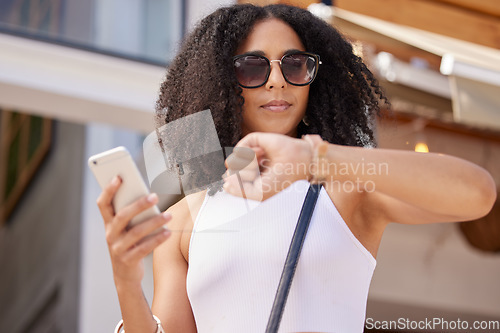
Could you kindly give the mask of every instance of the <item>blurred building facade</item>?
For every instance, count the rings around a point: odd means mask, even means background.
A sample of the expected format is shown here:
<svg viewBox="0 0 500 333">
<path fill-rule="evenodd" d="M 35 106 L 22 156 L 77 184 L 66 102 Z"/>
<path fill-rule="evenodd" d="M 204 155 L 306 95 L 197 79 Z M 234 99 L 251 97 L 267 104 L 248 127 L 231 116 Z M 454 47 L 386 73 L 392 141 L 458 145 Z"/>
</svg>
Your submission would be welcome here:
<svg viewBox="0 0 500 333">
<path fill-rule="evenodd" d="M 90 155 L 121 145 L 126 146 L 140 165 L 142 161 L 142 139 L 154 129 L 153 112 L 160 83 L 184 33 L 204 14 L 226 1 L 132 0 L 79 1 L 75 0 L 7 0 L 0 2 L 0 109 L 1 120 L 0 181 L 1 216 L 0 233 L 0 332 L 110 332 L 121 316 L 113 282 L 102 222 L 95 203 L 100 190 L 85 162 Z M 150 268 L 144 282 L 147 299 L 152 300 L 152 273 Z M 149 257 L 146 264 L 152 266 Z"/>
</svg>

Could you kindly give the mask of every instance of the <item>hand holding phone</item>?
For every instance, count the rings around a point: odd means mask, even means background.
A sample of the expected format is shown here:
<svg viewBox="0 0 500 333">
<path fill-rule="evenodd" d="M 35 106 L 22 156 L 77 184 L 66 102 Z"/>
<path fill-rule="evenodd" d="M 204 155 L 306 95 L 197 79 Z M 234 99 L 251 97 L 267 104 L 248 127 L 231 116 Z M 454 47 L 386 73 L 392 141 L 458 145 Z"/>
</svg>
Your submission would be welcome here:
<svg viewBox="0 0 500 333">
<path fill-rule="evenodd" d="M 114 197 L 112 202 L 115 212 L 132 203 L 140 198 L 149 194 L 149 190 L 144 181 L 137 167 L 130 154 L 125 147 L 119 147 L 115 148 L 90 157 L 88 161 L 89 169 L 90 167 L 102 190 L 108 185 L 115 176 L 119 176 L 123 182 Z M 160 214 L 159 208 L 155 205 L 142 212 L 137 215 L 129 222 L 128 229 L 137 224 Z"/>
<path fill-rule="evenodd" d="M 106 239 L 110 255 L 115 283 L 140 284 L 144 276 L 144 257 L 156 248 L 172 234 L 166 228 L 165 223 L 172 219 L 170 214 L 160 214 L 160 210 L 149 200 L 143 198 L 149 194 L 149 190 L 131 156 L 124 147 L 118 147 L 90 157 L 88 163 L 99 184 L 103 190 L 97 201 L 103 219 L 106 232 Z M 121 181 L 111 182 L 117 176 L 121 177 Z"/>
</svg>

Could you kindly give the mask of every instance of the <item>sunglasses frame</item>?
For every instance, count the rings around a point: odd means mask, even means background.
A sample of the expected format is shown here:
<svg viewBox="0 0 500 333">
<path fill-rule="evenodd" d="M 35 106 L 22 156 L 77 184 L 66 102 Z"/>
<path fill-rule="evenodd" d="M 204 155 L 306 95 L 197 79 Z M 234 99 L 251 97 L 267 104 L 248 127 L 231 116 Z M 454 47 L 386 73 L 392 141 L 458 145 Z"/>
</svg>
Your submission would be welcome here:
<svg viewBox="0 0 500 333">
<path fill-rule="evenodd" d="M 254 86 L 247 86 L 242 84 L 237 80 L 239 85 L 244 88 L 251 89 L 260 87 L 266 84 L 269 78 L 271 71 L 271 66 L 272 62 L 279 62 L 281 73 L 286 82 L 294 86 L 305 86 L 309 85 L 313 82 L 317 75 L 319 69 L 319 65 L 322 64 L 321 60 L 319 55 L 313 53 L 302 51 L 298 51 L 294 52 L 288 53 L 284 55 L 278 60 L 270 60 L 266 57 L 262 55 L 258 54 L 245 54 L 237 55 L 233 57 L 233 66 L 235 66 L 236 61 L 241 58 L 248 56 L 253 56 L 263 58 L 268 64 L 268 68 L 265 79 L 262 84 Z M 298 84 L 290 82 L 286 76 L 283 71 L 282 64 L 283 59 L 288 56 L 297 55 L 297 54 L 309 56 L 315 58 L 315 64 L 314 75 L 310 81 L 306 83 Z"/>
</svg>

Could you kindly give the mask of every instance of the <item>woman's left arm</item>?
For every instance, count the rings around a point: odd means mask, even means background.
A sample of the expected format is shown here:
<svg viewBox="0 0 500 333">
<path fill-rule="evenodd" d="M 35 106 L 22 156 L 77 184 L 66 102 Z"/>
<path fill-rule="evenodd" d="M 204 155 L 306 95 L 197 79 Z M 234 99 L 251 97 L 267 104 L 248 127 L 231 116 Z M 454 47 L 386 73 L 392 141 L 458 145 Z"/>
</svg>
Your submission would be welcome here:
<svg viewBox="0 0 500 333">
<path fill-rule="evenodd" d="M 326 152 L 322 171 L 326 178 L 325 186 L 332 199 L 338 191 L 348 192 L 357 191 L 356 195 L 349 198 L 359 198 L 357 207 L 367 207 L 383 224 L 391 222 L 410 224 L 465 221 L 480 218 L 490 211 L 496 199 L 496 185 L 490 174 L 483 168 L 465 160 L 451 156 L 433 153 L 418 153 L 409 151 L 385 149 L 372 149 L 328 144 Z M 256 178 L 256 172 L 241 172 L 240 185 L 234 177 L 226 178 L 225 191 L 241 196 L 241 185 L 248 193 L 263 193 L 264 200 L 284 188 L 274 184 L 285 184 L 301 179 L 310 178 L 310 169 L 317 173 L 314 168 L 302 167 L 313 163 L 313 150 L 323 142 L 318 135 L 308 135 L 305 139 L 295 139 L 282 135 L 267 133 L 251 133 L 241 140 L 237 146 L 252 148 L 256 153 L 261 166 L 260 175 Z"/>
<path fill-rule="evenodd" d="M 376 206 L 389 222 L 394 222 L 411 224 L 422 223 L 462 221 L 480 218 L 490 211 L 496 199 L 496 185 L 490 174 L 483 168 L 465 160 L 451 156 L 434 153 L 419 153 L 408 151 L 384 149 L 369 149 L 357 147 L 349 147 L 329 144 L 326 152 L 328 177 L 327 182 L 342 184 L 343 187 L 363 191 L 363 198 L 371 207 Z"/>
</svg>

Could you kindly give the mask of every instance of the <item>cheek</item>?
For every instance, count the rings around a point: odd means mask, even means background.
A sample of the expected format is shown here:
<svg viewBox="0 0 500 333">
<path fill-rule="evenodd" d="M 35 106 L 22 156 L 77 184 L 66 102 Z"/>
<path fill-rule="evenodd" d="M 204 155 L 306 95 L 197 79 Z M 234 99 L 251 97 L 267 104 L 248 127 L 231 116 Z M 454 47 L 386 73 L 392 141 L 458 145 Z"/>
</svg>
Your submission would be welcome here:
<svg viewBox="0 0 500 333">
<path fill-rule="evenodd" d="M 303 116 L 306 112 L 307 107 L 308 103 L 309 93 L 309 89 L 305 89 L 300 92 L 301 93 L 297 96 L 298 98 L 298 104 L 300 104 L 301 112 L 301 113 Z M 308 86 L 307 88 L 309 88 Z"/>
<path fill-rule="evenodd" d="M 243 110 L 245 110 L 246 106 L 250 103 L 252 99 L 250 95 L 252 94 L 248 92 L 250 91 L 246 89 L 243 89 L 241 95 L 243 98 L 244 99 Z"/>
<path fill-rule="evenodd" d="M 242 106 L 243 112 L 249 111 L 252 112 L 255 107 L 256 103 L 256 97 L 258 94 L 257 89 L 244 89 L 241 95 L 243 97 L 244 101 L 243 108 Z"/>
</svg>

